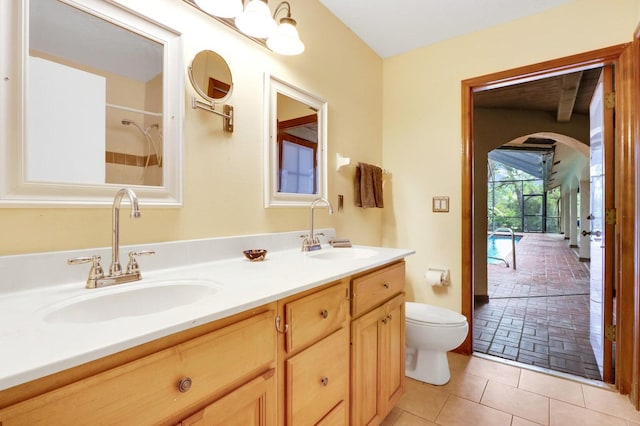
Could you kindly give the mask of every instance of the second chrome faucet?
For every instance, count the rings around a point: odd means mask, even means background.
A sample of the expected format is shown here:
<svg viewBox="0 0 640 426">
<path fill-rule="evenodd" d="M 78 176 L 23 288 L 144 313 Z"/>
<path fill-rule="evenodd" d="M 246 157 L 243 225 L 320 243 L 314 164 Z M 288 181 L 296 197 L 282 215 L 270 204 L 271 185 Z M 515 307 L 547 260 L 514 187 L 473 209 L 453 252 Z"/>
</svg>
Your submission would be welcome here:
<svg viewBox="0 0 640 426">
<path fill-rule="evenodd" d="M 303 241 L 301 251 L 306 252 L 320 250 L 322 247 L 318 235 L 320 234 L 316 234 L 314 230 L 314 208 L 319 204 L 324 203 L 328 208 L 330 216 L 333 212 L 333 208 L 330 202 L 325 198 L 318 198 L 313 201 L 310 206 L 310 230 L 309 234 L 305 236 Z"/>
</svg>

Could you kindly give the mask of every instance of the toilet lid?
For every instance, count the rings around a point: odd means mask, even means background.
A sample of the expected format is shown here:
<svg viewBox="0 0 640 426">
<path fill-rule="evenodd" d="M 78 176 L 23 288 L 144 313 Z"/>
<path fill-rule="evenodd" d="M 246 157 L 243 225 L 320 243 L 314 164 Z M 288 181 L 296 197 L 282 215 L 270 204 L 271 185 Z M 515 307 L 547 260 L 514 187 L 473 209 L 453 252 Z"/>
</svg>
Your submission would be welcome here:
<svg viewBox="0 0 640 426">
<path fill-rule="evenodd" d="M 410 323 L 419 324 L 435 324 L 447 326 L 455 326 L 464 324 L 467 321 L 465 316 L 451 310 L 427 304 L 411 302 L 406 302 L 406 321 Z"/>
</svg>

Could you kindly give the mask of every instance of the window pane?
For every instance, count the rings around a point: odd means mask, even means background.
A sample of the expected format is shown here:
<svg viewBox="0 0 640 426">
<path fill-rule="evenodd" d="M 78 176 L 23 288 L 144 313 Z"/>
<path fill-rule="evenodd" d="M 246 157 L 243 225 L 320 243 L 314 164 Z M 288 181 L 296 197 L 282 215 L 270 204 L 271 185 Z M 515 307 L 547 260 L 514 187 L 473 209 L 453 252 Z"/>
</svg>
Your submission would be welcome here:
<svg viewBox="0 0 640 426">
<path fill-rule="evenodd" d="M 314 193 L 313 182 L 313 171 L 313 149 L 283 140 L 281 179 L 281 192 L 310 194 Z"/>
</svg>

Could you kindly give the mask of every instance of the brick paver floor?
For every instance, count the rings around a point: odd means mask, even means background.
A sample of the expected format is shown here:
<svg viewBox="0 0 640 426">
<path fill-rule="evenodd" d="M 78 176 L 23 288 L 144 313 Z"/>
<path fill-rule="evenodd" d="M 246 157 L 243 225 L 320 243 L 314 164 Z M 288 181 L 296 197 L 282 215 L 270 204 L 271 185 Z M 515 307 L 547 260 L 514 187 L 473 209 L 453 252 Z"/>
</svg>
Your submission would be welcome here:
<svg viewBox="0 0 640 426">
<path fill-rule="evenodd" d="M 561 234 L 526 234 L 516 247 L 517 269 L 508 268 L 501 264 L 488 264 L 488 281 L 489 303 L 476 305 L 474 315 L 474 351 L 592 379 L 602 380 L 589 341 L 589 272 L 588 263 L 580 262 L 577 256 L 569 247 Z"/>
</svg>

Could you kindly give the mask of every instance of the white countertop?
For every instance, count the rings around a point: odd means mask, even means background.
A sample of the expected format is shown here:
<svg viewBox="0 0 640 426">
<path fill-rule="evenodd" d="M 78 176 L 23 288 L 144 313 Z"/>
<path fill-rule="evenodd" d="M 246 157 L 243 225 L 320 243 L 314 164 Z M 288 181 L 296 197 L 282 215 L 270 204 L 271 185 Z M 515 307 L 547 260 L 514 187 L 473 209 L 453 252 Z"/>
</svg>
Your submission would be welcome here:
<svg viewBox="0 0 640 426">
<path fill-rule="evenodd" d="M 40 287 L 26 285 L 27 290 L 0 293 L 0 390 L 5 389 L 54 373 L 175 333 L 265 304 L 314 287 L 401 259 L 414 253 L 412 250 L 376 247 L 366 247 L 376 251 L 371 257 L 348 259 L 321 259 L 301 252 L 299 248 L 269 251 L 266 260 L 259 262 L 250 262 L 241 255 L 219 260 L 145 272 L 144 259 L 140 260 L 143 277 L 141 281 L 98 289 L 85 289 L 83 281 Z M 51 322 L 45 318 L 47 313 L 74 300 L 88 298 L 109 292 L 120 292 L 152 285 L 157 281 L 211 281 L 216 291 L 214 297 L 158 312 L 93 322 Z M 351 249 L 324 247 L 322 253 Z M 0 269 L 7 264 L 0 262 Z"/>
</svg>

